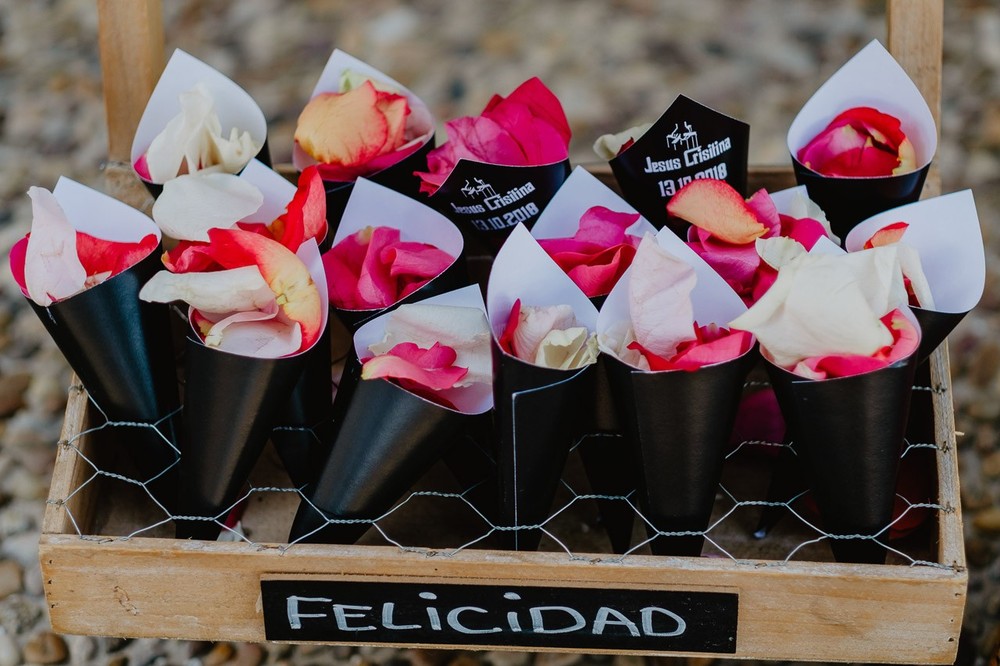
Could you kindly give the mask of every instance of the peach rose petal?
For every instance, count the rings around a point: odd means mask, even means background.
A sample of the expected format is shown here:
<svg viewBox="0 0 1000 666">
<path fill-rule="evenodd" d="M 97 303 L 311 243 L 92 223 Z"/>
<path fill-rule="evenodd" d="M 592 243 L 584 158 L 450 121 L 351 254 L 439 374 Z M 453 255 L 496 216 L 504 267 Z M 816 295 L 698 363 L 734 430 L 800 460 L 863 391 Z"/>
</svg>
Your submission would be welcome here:
<svg viewBox="0 0 1000 666">
<path fill-rule="evenodd" d="M 747 244 L 766 233 L 769 229 L 759 221 L 755 212 L 735 189 L 724 181 L 713 179 L 697 179 L 682 187 L 667 204 L 667 211 L 669 215 L 682 219 L 710 233 L 717 238 L 728 243 L 737 244 Z"/>
</svg>

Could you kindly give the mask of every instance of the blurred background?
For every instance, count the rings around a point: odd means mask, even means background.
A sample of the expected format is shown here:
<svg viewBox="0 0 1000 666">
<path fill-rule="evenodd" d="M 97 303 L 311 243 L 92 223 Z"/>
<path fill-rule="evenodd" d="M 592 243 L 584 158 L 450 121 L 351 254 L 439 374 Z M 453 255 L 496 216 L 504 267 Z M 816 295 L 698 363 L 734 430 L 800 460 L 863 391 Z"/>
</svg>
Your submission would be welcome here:
<svg viewBox="0 0 1000 666">
<path fill-rule="evenodd" d="M 570 156 L 575 165 L 597 161 L 590 148 L 596 136 L 657 118 L 679 92 L 751 123 L 751 163 L 789 164 L 784 135 L 797 110 L 830 74 L 872 38 L 885 39 L 884 2 L 873 0 L 756 0 L 665 0 L 460 2 L 456 0 L 207 0 L 165 0 L 166 53 L 180 47 L 229 75 L 257 100 L 269 121 L 269 145 L 276 162 L 288 161 L 296 118 L 332 49 L 338 47 L 388 73 L 422 97 L 439 120 L 478 113 L 494 91 L 505 94 L 529 76 L 539 75 L 562 101 L 574 133 Z M 442 666 L 488 661 L 496 666 L 572 666 L 577 663 L 638 664 L 636 658 L 277 646 L 62 637 L 49 632 L 37 555 L 38 532 L 69 379 L 67 366 L 16 289 L 4 260 L 0 277 L 0 666 L 28 663 L 118 664 L 376 664 Z M 996 258 L 1000 247 L 1000 0 L 950 0 L 946 1 L 941 141 L 935 160 L 941 170 L 944 192 L 974 189 L 987 249 L 987 289 L 982 302 L 950 338 L 958 426 L 966 545 L 971 572 L 960 663 L 987 663 L 1000 633 L 1000 445 L 1000 293 Z M 29 185 L 52 187 L 61 174 L 101 189 L 107 141 L 97 48 L 96 0 L 0 0 L 0 255 L 5 255 L 30 226 Z"/>
</svg>

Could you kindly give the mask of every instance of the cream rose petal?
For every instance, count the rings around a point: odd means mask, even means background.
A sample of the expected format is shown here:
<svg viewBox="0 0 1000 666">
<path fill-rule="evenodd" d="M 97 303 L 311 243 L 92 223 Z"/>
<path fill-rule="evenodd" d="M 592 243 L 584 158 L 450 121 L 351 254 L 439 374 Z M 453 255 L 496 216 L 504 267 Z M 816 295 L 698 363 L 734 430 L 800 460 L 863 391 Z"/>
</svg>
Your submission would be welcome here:
<svg viewBox="0 0 1000 666">
<path fill-rule="evenodd" d="M 223 170 L 232 173 L 238 172 L 261 147 L 246 133 L 233 128 L 228 139 L 223 137 L 219 118 L 214 109 L 214 101 L 205 85 L 200 83 L 179 96 L 182 111 L 169 121 L 163 130 L 153 139 L 146 153 L 146 161 L 150 177 L 154 182 L 165 183 L 185 170 L 192 173 L 205 169 Z"/>
<path fill-rule="evenodd" d="M 219 346 L 222 341 L 226 329 L 233 325 L 253 321 L 266 321 L 275 318 L 280 310 L 275 301 L 273 307 L 269 307 L 265 310 L 238 311 L 230 314 L 210 313 L 201 313 L 212 325 L 205 334 L 205 343 L 209 346 Z"/>
<path fill-rule="evenodd" d="M 554 330 L 565 330 L 573 327 L 577 324 L 574 312 L 570 306 L 566 304 L 547 306 L 522 306 L 520 310 L 520 320 L 513 337 L 512 344 L 514 353 L 518 358 L 531 362 L 537 357 L 540 345 L 547 335 Z"/>
<path fill-rule="evenodd" d="M 301 327 L 297 322 L 282 321 L 277 318 L 263 321 L 247 321 L 231 323 L 226 328 L 216 348 L 232 353 L 259 358 L 279 358 L 296 352 L 301 345 L 302 339 Z"/>
<path fill-rule="evenodd" d="M 541 340 L 534 360 L 535 364 L 550 368 L 561 369 L 576 369 L 596 362 L 598 350 L 596 336 L 592 334 L 584 327 L 573 327 L 565 330 L 552 330 Z"/>
<path fill-rule="evenodd" d="M 208 230 L 214 228 L 230 228 L 238 221 L 257 211 L 263 203 L 263 193 L 250 182 L 235 175 L 220 173 L 199 173 L 180 176 L 166 182 L 152 209 L 152 216 L 164 234 L 178 240 L 209 241 Z"/>
<path fill-rule="evenodd" d="M 640 243 L 631 267 L 631 275 L 628 286 L 629 313 L 635 338 L 645 349 L 659 356 L 668 357 L 675 355 L 677 345 L 694 337 L 693 327 L 694 319 L 691 297 L 697 278 L 693 267 L 669 253 L 659 245 L 651 234 L 647 234 Z"/>
<path fill-rule="evenodd" d="M 479 308 L 418 303 L 401 306 L 390 315 L 382 341 L 370 346 L 369 350 L 376 355 L 384 354 L 400 342 L 411 342 L 426 350 L 437 342 L 455 349 L 457 357 L 454 365 L 467 368 L 469 373 L 455 386 L 462 387 L 477 383 L 492 383 L 492 369 L 491 334 L 485 314 Z"/>
<path fill-rule="evenodd" d="M 924 309 L 934 310 L 934 299 L 927 279 L 923 269 L 919 253 L 914 247 L 901 242 L 897 246 L 897 250 L 903 275 L 910 280 L 911 287 L 920 307 Z"/>
<path fill-rule="evenodd" d="M 601 159 L 610 160 L 617 156 L 623 145 L 630 140 L 637 140 L 643 135 L 652 127 L 652 123 L 644 123 L 625 130 L 621 132 L 602 135 L 595 142 L 593 146 L 594 151 Z"/>
<path fill-rule="evenodd" d="M 804 246 L 792 238 L 781 236 L 755 239 L 755 248 L 757 253 L 766 264 L 777 270 L 793 259 L 807 252 Z"/>
<path fill-rule="evenodd" d="M 806 218 L 814 219 L 822 225 L 828 237 L 838 244 L 840 243 L 840 239 L 834 235 L 830 224 L 822 208 L 800 190 L 796 189 L 788 201 L 787 209 L 781 211 L 781 213 L 797 219 Z"/>
<path fill-rule="evenodd" d="M 162 271 L 153 276 L 140 290 L 139 297 L 143 301 L 160 302 L 184 301 L 196 309 L 205 313 L 228 313 L 255 310 L 270 311 L 277 307 L 275 295 L 255 265 L 239 268 L 207 273 L 192 273 L 178 274 Z"/>
<path fill-rule="evenodd" d="M 868 251 L 842 255 L 801 254 L 781 267 L 774 285 L 745 313 L 731 322 L 729 326 L 755 334 L 767 355 L 779 366 L 792 369 L 799 361 L 812 356 L 839 354 L 870 355 L 892 342 L 892 336 L 879 318 L 900 304 L 901 273 L 896 252 Z M 905 302 L 905 288 L 901 292 Z"/>
<path fill-rule="evenodd" d="M 76 229 L 72 226 L 55 197 L 50 191 L 39 187 L 32 187 L 27 191 L 32 203 L 32 218 L 31 234 L 27 243 L 25 261 L 25 284 L 30 298 L 38 305 L 46 307 L 56 301 L 75 295 L 84 289 L 87 281 L 86 271 L 80 261 L 76 247 Z"/>
</svg>

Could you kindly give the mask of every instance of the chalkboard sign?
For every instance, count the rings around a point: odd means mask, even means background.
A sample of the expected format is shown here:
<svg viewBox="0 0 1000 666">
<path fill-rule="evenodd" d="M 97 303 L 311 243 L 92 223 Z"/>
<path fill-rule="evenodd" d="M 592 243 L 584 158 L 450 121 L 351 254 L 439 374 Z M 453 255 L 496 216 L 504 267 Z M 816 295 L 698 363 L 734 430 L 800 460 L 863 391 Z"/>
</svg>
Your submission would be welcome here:
<svg viewBox="0 0 1000 666">
<path fill-rule="evenodd" d="M 266 640 L 304 642 L 338 642 L 360 644 L 418 644 L 538 647 L 578 649 L 736 653 L 738 594 L 730 592 L 702 592 L 585 588 L 366 582 L 351 581 L 267 579 L 261 581 Z"/>
</svg>

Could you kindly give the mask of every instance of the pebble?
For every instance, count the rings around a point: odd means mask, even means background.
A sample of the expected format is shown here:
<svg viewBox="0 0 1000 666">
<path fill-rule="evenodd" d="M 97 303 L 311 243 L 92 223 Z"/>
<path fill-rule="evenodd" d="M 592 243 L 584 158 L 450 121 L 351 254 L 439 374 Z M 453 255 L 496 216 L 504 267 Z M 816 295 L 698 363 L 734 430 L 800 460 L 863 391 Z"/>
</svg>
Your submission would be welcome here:
<svg viewBox="0 0 1000 666">
<path fill-rule="evenodd" d="M 583 658 L 582 654 L 568 653 L 546 652 L 537 655 L 534 662 L 534 666 L 573 666 L 579 663 Z"/>
<path fill-rule="evenodd" d="M 219 642 L 214 645 L 210 651 L 201 658 L 201 662 L 203 666 L 220 666 L 230 660 L 236 652 L 232 644 L 227 642 Z"/>
<path fill-rule="evenodd" d="M 6 417 L 11 415 L 25 404 L 24 394 L 31 383 L 31 377 L 30 373 L 20 373 L 3 376 L 0 376 L 0 417 Z"/>
<path fill-rule="evenodd" d="M 1000 534 L 1000 507 L 992 506 L 976 513 L 973 518 L 973 523 L 976 528 L 984 532 L 992 534 Z"/>
<path fill-rule="evenodd" d="M 10 595 L 22 591 L 22 576 L 23 572 L 22 568 L 16 561 L 6 560 L 0 560 L 0 600 Z"/>
<path fill-rule="evenodd" d="M 253 643 L 241 643 L 237 645 L 235 655 L 226 663 L 235 666 L 258 666 L 263 662 L 266 657 L 265 651 L 260 645 Z"/>
<path fill-rule="evenodd" d="M 531 654 L 523 652 L 503 651 L 492 651 L 483 655 L 484 660 L 488 661 L 494 666 L 527 666 L 530 662 Z"/>
<path fill-rule="evenodd" d="M 35 621 L 42 616 L 42 608 L 43 600 L 31 598 L 21 594 L 13 594 L 0 601 L 0 627 L 12 634 L 20 634 L 34 625 Z"/>
<path fill-rule="evenodd" d="M 85 636 L 64 636 L 67 645 L 70 657 L 70 664 L 82 666 L 91 662 L 97 654 L 98 648 L 98 643 L 93 637 Z"/>
<path fill-rule="evenodd" d="M 0 666 L 17 666 L 22 663 L 20 650 L 17 643 L 11 635 L 4 629 L 0 627 Z"/>
<path fill-rule="evenodd" d="M 63 663 L 68 655 L 68 649 L 66 643 L 62 637 L 49 631 L 44 631 L 35 635 L 25 644 L 23 652 L 25 660 L 32 663 L 45 665 Z"/>
<path fill-rule="evenodd" d="M 6 538 L 0 546 L 0 555 L 15 561 L 22 567 L 28 567 L 38 562 L 38 536 L 32 532 L 26 532 Z"/>
</svg>

